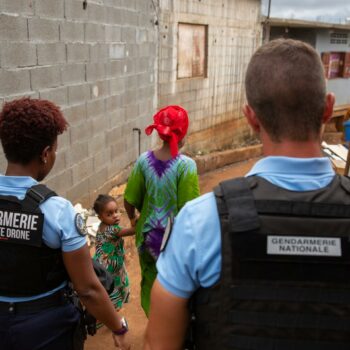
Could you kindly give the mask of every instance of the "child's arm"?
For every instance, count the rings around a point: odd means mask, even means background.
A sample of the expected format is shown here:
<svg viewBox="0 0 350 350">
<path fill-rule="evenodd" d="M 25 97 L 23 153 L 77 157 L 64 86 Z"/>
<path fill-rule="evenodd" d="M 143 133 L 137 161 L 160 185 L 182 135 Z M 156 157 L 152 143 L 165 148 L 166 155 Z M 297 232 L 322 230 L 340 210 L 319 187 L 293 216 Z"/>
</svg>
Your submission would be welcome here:
<svg viewBox="0 0 350 350">
<path fill-rule="evenodd" d="M 122 237 L 135 235 L 135 227 L 132 227 L 128 228 L 124 228 L 119 231 L 117 235 L 118 237 Z"/>
</svg>

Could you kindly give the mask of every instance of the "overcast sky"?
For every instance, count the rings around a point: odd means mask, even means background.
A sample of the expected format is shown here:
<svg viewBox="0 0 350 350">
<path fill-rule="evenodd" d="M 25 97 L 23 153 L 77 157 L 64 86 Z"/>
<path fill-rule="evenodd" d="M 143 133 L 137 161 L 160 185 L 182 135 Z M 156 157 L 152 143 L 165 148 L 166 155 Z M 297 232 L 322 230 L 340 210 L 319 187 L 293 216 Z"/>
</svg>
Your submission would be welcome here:
<svg viewBox="0 0 350 350">
<path fill-rule="evenodd" d="M 350 18 L 350 0 L 271 0 L 271 10 L 270 17 L 281 17 L 307 19 L 312 19 L 316 20 L 320 16 L 324 19 L 332 18 L 336 21 L 340 21 L 340 19 Z M 266 15 L 268 6 L 268 0 L 263 0 L 263 14 Z"/>
</svg>

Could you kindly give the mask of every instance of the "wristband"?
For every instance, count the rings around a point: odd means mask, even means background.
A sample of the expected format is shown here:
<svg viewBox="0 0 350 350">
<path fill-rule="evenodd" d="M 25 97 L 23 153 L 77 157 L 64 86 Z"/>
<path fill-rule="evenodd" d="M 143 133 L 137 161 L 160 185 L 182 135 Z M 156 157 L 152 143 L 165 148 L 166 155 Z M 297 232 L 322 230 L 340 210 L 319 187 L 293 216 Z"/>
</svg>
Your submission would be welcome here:
<svg viewBox="0 0 350 350">
<path fill-rule="evenodd" d="M 128 327 L 127 319 L 126 321 L 125 317 L 122 317 L 121 321 L 122 327 L 120 329 L 116 330 L 112 330 L 112 332 L 113 334 L 118 336 L 123 335 L 128 332 L 129 328 Z"/>
</svg>

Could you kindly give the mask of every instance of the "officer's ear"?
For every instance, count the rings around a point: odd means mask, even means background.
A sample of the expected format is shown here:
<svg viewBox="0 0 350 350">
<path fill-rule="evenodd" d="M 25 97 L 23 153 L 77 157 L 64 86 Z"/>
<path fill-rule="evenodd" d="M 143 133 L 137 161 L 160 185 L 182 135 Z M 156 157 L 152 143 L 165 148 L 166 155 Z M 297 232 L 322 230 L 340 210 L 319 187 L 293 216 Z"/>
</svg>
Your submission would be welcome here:
<svg viewBox="0 0 350 350">
<path fill-rule="evenodd" d="M 259 133 L 260 133 L 261 126 L 259 121 L 254 110 L 253 111 L 252 107 L 247 104 L 243 106 L 243 112 L 250 126 L 253 130 L 254 132 Z"/>
<path fill-rule="evenodd" d="M 46 164 L 49 156 L 49 151 L 50 153 L 51 146 L 46 146 L 43 150 L 41 154 L 40 159 L 42 162 L 42 163 Z"/>
</svg>

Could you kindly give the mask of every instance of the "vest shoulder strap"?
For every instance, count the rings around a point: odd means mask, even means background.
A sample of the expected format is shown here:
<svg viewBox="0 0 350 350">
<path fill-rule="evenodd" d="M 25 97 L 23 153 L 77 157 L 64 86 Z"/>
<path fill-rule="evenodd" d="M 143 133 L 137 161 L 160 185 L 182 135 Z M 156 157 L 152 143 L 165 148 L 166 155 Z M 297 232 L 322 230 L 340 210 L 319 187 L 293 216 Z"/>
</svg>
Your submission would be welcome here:
<svg viewBox="0 0 350 350">
<path fill-rule="evenodd" d="M 42 203 L 52 196 L 57 196 L 57 194 L 46 186 L 42 184 L 38 184 L 33 186 L 27 190 L 25 197 L 22 201 L 22 209 L 26 211 L 36 211 L 41 203 Z"/>
<path fill-rule="evenodd" d="M 254 197 L 251 188 L 254 184 L 254 178 L 252 184 L 247 178 L 241 177 L 240 178 L 232 179 L 221 182 L 214 190 L 216 198 L 218 210 L 220 216 L 228 214 L 230 228 L 231 232 L 243 232 L 258 229 L 260 225 L 258 214 L 255 203 Z"/>
</svg>

